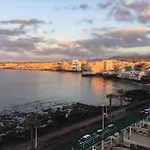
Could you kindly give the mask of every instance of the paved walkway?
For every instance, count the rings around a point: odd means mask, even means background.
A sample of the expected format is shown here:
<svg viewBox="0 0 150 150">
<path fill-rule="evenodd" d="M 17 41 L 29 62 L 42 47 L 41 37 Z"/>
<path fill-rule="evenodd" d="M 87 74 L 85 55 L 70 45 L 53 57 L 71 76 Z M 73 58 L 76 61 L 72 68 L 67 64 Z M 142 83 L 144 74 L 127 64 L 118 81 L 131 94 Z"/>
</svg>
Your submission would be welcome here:
<svg viewBox="0 0 150 150">
<path fill-rule="evenodd" d="M 129 140 L 128 139 L 124 139 L 124 143 L 129 144 L 133 144 L 140 145 L 145 147 L 150 148 L 150 137 L 144 136 L 139 134 L 133 133 L 132 133 Z"/>
</svg>

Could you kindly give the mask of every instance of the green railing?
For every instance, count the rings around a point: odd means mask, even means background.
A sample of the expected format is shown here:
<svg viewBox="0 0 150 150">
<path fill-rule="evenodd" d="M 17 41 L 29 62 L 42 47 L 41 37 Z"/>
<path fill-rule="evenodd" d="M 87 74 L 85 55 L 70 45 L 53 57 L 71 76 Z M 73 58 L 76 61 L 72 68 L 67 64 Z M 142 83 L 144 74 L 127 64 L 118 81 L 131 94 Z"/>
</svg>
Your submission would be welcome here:
<svg viewBox="0 0 150 150">
<path fill-rule="evenodd" d="M 99 142 L 101 142 L 101 141 L 106 139 L 117 132 L 121 132 L 122 130 L 135 123 L 147 117 L 148 115 L 149 114 L 142 113 L 138 113 L 136 114 L 135 114 L 125 118 L 126 119 L 121 119 L 114 123 L 112 127 L 110 127 L 106 126 L 104 130 L 100 133 L 98 134 L 97 132 L 97 137 L 93 135 L 89 141 L 86 141 L 86 140 L 81 144 L 78 143 L 78 139 L 66 146 L 65 146 L 59 150 L 84 150 Z"/>
</svg>

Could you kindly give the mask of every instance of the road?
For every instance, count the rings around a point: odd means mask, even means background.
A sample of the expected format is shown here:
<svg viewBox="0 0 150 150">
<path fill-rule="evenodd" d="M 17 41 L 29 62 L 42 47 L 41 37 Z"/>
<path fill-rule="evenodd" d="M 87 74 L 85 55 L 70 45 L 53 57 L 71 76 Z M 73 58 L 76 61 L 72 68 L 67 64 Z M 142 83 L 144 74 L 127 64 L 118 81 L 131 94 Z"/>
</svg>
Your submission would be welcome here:
<svg viewBox="0 0 150 150">
<path fill-rule="evenodd" d="M 92 133 L 96 131 L 97 129 L 101 128 L 101 116 L 99 116 L 92 119 L 86 120 L 88 121 L 81 122 L 65 128 L 61 130 L 59 130 L 50 134 L 45 135 L 41 137 L 38 139 L 39 143 L 39 147 L 38 150 L 57 150 L 61 147 L 67 145 L 73 141 L 78 139 L 84 135 L 88 133 Z M 126 118 L 130 115 L 134 113 L 136 113 L 145 108 L 147 108 L 146 105 L 141 108 L 138 108 L 134 110 L 131 111 L 133 112 L 127 112 L 114 118 L 107 120 L 106 119 L 106 124 L 111 123 L 118 120 L 122 118 Z M 19 149 L 25 150 L 25 148 L 28 144 L 29 146 L 29 142 L 24 142 L 26 143 L 22 143 L 13 147 L 12 150 L 21 150 Z M 5 147 L 6 148 L 2 148 L 2 150 L 10 150 L 10 146 L 9 148 Z"/>
</svg>

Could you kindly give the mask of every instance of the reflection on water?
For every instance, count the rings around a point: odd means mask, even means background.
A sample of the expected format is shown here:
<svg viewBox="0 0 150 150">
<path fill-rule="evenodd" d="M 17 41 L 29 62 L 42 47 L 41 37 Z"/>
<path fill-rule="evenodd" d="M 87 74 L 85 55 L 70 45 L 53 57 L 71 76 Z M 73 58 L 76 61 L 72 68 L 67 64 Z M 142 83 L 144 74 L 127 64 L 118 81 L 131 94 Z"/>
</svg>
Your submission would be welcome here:
<svg viewBox="0 0 150 150">
<path fill-rule="evenodd" d="M 109 94 L 113 93 L 113 87 L 114 89 L 113 82 L 112 80 L 105 80 L 104 85 L 104 90 L 106 95 Z"/>
<path fill-rule="evenodd" d="M 97 77 L 87 78 L 89 77 L 82 78 L 80 74 L 78 73 L 66 73 L 54 72 L 26 71 L 22 71 L 4 70 L 0 70 L 0 108 L 8 107 L 32 102 L 39 100 L 41 102 L 50 101 L 73 102 L 80 102 L 82 103 L 95 105 L 104 103 L 107 94 L 111 93 L 115 93 L 117 90 L 121 88 L 127 90 L 125 89 L 130 89 L 141 88 L 141 86 L 130 82 L 117 81 L 109 80 L 105 80 L 101 77 Z"/>
<path fill-rule="evenodd" d="M 102 78 L 92 78 L 91 80 L 91 84 L 93 92 L 97 95 L 98 95 L 103 93 L 103 89 L 104 83 L 103 85 L 104 79 Z M 101 84 L 98 84 L 99 83 Z"/>
</svg>

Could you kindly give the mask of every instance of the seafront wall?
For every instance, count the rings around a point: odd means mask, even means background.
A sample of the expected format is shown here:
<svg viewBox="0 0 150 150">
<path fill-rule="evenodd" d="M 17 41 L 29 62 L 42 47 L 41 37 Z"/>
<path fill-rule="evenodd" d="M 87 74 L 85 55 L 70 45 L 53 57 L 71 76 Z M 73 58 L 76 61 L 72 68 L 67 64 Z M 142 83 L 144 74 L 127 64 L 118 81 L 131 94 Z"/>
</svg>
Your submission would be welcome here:
<svg viewBox="0 0 150 150">
<path fill-rule="evenodd" d="M 6 62 L 0 63 L 0 69 L 12 69 L 29 70 L 50 70 L 55 71 L 55 70 L 59 71 L 63 70 L 67 71 L 71 70 L 72 65 L 72 61 L 63 61 L 61 62 Z M 145 60 L 147 61 L 141 60 L 136 61 L 134 60 L 117 60 L 111 59 L 109 60 L 100 60 L 92 61 L 82 60 L 80 61 L 82 65 L 81 64 L 82 68 L 83 69 L 88 66 L 92 69 L 94 73 L 95 73 L 112 70 L 113 69 L 121 69 L 128 65 L 140 64 L 144 64 L 147 66 L 145 67 L 150 67 L 150 60 Z"/>
</svg>

